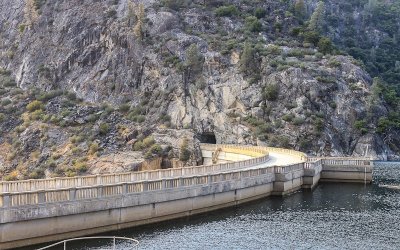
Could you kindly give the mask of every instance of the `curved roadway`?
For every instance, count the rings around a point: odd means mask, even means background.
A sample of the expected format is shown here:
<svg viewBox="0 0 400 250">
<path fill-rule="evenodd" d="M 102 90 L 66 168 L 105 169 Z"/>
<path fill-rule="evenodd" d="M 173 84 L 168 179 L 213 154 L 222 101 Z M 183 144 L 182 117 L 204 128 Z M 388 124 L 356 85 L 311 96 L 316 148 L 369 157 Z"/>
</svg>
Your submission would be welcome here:
<svg viewBox="0 0 400 250">
<path fill-rule="evenodd" d="M 243 169 L 256 169 L 261 167 L 272 166 L 285 166 L 287 165 L 301 163 L 305 161 L 303 160 L 302 160 L 297 156 L 290 155 L 282 153 L 270 152 L 269 155 L 268 161 L 264 163 L 266 164 L 264 165 L 260 166 L 254 166 L 246 168 Z"/>
</svg>

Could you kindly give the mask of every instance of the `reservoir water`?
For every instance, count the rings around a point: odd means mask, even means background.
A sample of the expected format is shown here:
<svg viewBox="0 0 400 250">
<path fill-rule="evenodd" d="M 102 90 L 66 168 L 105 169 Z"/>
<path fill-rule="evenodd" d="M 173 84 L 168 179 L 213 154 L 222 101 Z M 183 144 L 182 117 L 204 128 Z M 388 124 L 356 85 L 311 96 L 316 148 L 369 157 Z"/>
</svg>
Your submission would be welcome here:
<svg viewBox="0 0 400 250">
<path fill-rule="evenodd" d="M 374 180 L 372 185 L 336 183 L 332 184 L 322 183 L 312 192 L 301 191 L 286 197 L 271 197 L 238 207 L 218 211 L 184 220 L 180 220 L 114 232 L 106 234 L 137 238 L 140 242 L 140 249 L 311 249 L 400 249 L 400 190 L 382 187 L 378 185 L 400 185 L 400 163 L 376 162 L 374 169 Z M 69 249 L 103 249 L 110 245 L 104 242 L 92 242 L 91 245 L 70 245 Z M 128 245 L 118 242 L 118 249 L 128 249 Z"/>
</svg>

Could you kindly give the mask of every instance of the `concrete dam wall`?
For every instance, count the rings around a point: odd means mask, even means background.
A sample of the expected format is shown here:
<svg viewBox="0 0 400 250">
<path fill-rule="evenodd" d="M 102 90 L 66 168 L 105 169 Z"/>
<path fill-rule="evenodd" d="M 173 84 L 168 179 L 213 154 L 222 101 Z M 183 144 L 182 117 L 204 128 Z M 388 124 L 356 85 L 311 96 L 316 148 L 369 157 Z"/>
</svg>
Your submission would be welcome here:
<svg viewBox="0 0 400 250">
<path fill-rule="evenodd" d="M 217 145 L 203 144 L 201 148 L 205 162 L 217 162 L 213 164 L 184 168 L 117 174 L 9 182 L 0 182 L 0 249 L 5 249 L 93 234 L 189 216 L 239 204 L 271 195 L 285 195 L 302 188 L 311 189 L 317 185 L 319 181 L 333 181 L 370 182 L 372 178 L 372 161 L 368 159 L 334 158 L 309 158 L 303 153 L 285 149 L 247 146 Z"/>
</svg>

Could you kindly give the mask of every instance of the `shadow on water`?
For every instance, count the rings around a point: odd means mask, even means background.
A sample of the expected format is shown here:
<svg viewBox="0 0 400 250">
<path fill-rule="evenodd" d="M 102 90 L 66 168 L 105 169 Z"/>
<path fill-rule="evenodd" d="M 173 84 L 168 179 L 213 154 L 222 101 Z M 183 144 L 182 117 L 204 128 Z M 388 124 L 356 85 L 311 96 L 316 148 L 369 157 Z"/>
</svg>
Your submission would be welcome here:
<svg viewBox="0 0 400 250">
<path fill-rule="evenodd" d="M 106 235 L 115 235 L 136 238 L 141 242 L 139 249 L 288 249 L 400 249 L 400 190 L 394 190 L 378 186 L 382 184 L 400 184 L 400 163 L 385 163 L 377 162 L 374 168 L 374 179 L 372 185 L 337 183 L 322 183 L 313 192 L 301 191 L 285 197 L 271 197 L 242 205 L 234 208 L 224 209 L 188 218 L 176 220 L 107 233 Z M 73 244 L 67 249 L 103 249 L 111 246 L 101 242 L 89 245 Z M 119 242 L 118 249 L 127 249 L 127 245 Z"/>
</svg>

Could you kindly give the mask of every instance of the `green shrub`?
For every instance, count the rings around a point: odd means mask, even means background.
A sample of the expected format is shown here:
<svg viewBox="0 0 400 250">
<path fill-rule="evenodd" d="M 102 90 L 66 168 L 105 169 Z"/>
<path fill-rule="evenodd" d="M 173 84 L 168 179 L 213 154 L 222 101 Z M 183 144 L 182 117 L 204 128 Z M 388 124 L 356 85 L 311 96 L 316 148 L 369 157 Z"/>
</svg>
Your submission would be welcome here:
<svg viewBox="0 0 400 250">
<path fill-rule="evenodd" d="M 304 150 L 305 151 L 311 148 L 312 146 L 312 141 L 310 139 L 302 137 L 302 138 L 299 139 L 298 143 L 300 150 Z"/>
<path fill-rule="evenodd" d="M 98 152 L 99 148 L 99 147 L 98 143 L 93 142 L 93 143 L 90 144 L 88 153 L 91 155 L 93 155 Z"/>
<path fill-rule="evenodd" d="M 78 147 L 73 146 L 71 149 L 71 152 L 75 155 L 76 155 L 82 152 L 82 149 Z"/>
<path fill-rule="evenodd" d="M 288 114 L 286 114 L 282 116 L 282 119 L 287 122 L 289 122 L 293 121 L 294 117 L 294 115 L 290 113 Z"/>
<path fill-rule="evenodd" d="M 240 57 L 239 66 L 240 71 L 247 76 L 251 76 L 258 73 L 258 65 L 256 56 L 256 52 L 253 46 L 250 42 L 246 42 L 242 53 Z"/>
<path fill-rule="evenodd" d="M 65 172 L 65 176 L 68 177 L 75 177 L 77 175 L 76 171 L 75 171 L 71 169 L 67 169 Z"/>
<path fill-rule="evenodd" d="M 328 37 L 323 37 L 319 40 L 318 45 L 318 49 L 321 53 L 325 54 L 329 54 L 333 52 L 334 47 L 331 41 Z"/>
<path fill-rule="evenodd" d="M 6 117 L 4 113 L 0 113 L 0 122 L 3 122 L 4 121 Z"/>
<path fill-rule="evenodd" d="M 87 121 L 92 123 L 95 122 L 99 119 L 99 115 L 95 114 L 90 114 L 87 119 L 89 120 Z"/>
<path fill-rule="evenodd" d="M 323 83 L 334 83 L 336 82 L 336 78 L 335 77 L 327 76 L 319 76 L 315 78 L 317 79 L 316 80 Z"/>
<path fill-rule="evenodd" d="M 70 142 L 74 144 L 79 143 L 83 141 L 83 137 L 81 136 L 77 136 L 75 135 L 70 138 Z"/>
<path fill-rule="evenodd" d="M 77 99 L 76 93 L 72 92 L 67 92 L 67 94 L 66 95 L 69 100 L 74 101 Z"/>
<path fill-rule="evenodd" d="M 258 17 L 252 16 L 248 16 L 250 17 L 246 17 L 245 22 L 245 26 L 246 30 L 253 32 L 260 32 L 262 30 L 262 26 L 261 22 L 256 18 Z"/>
<path fill-rule="evenodd" d="M 280 46 L 274 45 L 271 45 L 267 46 L 267 53 L 269 54 L 276 55 L 280 55 L 282 52 L 282 50 Z"/>
<path fill-rule="evenodd" d="M 0 84 L 1 84 L 5 87 L 15 87 L 16 85 L 16 83 L 13 78 L 11 78 L 8 74 L 6 75 L 0 75 Z"/>
<path fill-rule="evenodd" d="M 63 91 L 61 90 L 53 90 L 55 91 L 51 91 L 46 93 L 42 93 L 36 96 L 36 99 L 43 102 L 47 102 L 47 101 L 52 99 L 63 94 Z"/>
<path fill-rule="evenodd" d="M 84 162 L 79 161 L 77 162 L 76 162 L 74 167 L 77 172 L 82 173 L 86 172 L 88 168 L 87 164 Z"/>
<path fill-rule="evenodd" d="M 278 99 L 279 93 L 279 86 L 276 84 L 269 84 L 265 86 L 263 90 L 263 95 L 264 99 L 268 100 L 269 101 L 276 101 Z"/>
<path fill-rule="evenodd" d="M 133 148 L 134 151 L 140 151 L 144 149 L 145 148 L 142 141 L 138 141 L 134 143 Z"/>
<path fill-rule="evenodd" d="M 99 127 L 99 131 L 100 135 L 105 135 L 109 132 L 110 128 L 108 124 L 106 123 L 101 123 Z"/>
<path fill-rule="evenodd" d="M 334 59 L 329 61 L 329 66 L 332 67 L 336 67 L 336 68 L 341 66 L 341 62 Z"/>
<path fill-rule="evenodd" d="M 34 101 L 33 101 L 26 106 L 27 110 L 30 112 L 32 112 L 43 108 L 43 105 L 41 101 L 36 100 Z"/>
<path fill-rule="evenodd" d="M 263 124 L 264 122 L 256 117 L 252 116 L 246 116 L 248 117 L 244 118 L 244 122 L 245 121 L 251 125 L 254 126 L 259 126 Z"/>
<path fill-rule="evenodd" d="M 317 45 L 320 39 L 320 34 L 318 32 L 312 31 L 307 31 L 309 32 L 305 32 L 303 35 L 305 42 L 313 44 L 315 46 Z"/>
<path fill-rule="evenodd" d="M 4 178 L 5 181 L 14 181 L 18 180 L 18 172 L 16 171 L 11 172 L 8 176 L 7 174 Z"/>
<path fill-rule="evenodd" d="M 2 98 L 1 105 L 2 106 L 4 107 L 12 103 L 12 101 L 8 98 L 4 98 L 3 100 Z"/>
<path fill-rule="evenodd" d="M 44 115 L 43 111 L 40 109 L 33 111 L 30 115 L 30 119 L 33 120 L 42 120 L 42 119 Z"/>
<path fill-rule="evenodd" d="M 141 115 L 135 115 L 133 116 L 128 116 L 128 119 L 134 122 L 136 122 L 141 123 L 145 121 L 145 116 Z"/>
<path fill-rule="evenodd" d="M 170 122 L 171 121 L 171 117 L 168 115 L 164 113 L 163 112 L 160 116 L 160 121 L 163 122 Z"/>
<path fill-rule="evenodd" d="M 157 155 L 161 155 L 162 151 L 162 147 L 158 144 L 155 144 L 151 146 L 150 150 L 152 153 Z"/>
<path fill-rule="evenodd" d="M 196 44 L 192 44 L 185 50 L 186 58 L 184 65 L 185 66 L 187 70 L 189 70 L 192 76 L 195 77 L 200 73 L 202 72 L 203 68 L 204 61 L 204 57 L 200 52 Z"/>
<path fill-rule="evenodd" d="M 354 122 L 354 128 L 361 132 L 363 134 L 367 133 L 368 131 L 367 126 L 367 122 L 364 120 L 358 120 Z"/>
<path fill-rule="evenodd" d="M 239 13 L 238 9 L 233 5 L 229 5 L 227 6 L 223 6 L 216 8 L 215 13 L 218 16 L 227 16 L 229 17 L 238 15 Z"/>
<path fill-rule="evenodd" d="M 18 29 L 20 33 L 23 33 L 26 27 L 26 25 L 22 24 L 18 26 Z"/>
<path fill-rule="evenodd" d="M 118 110 L 123 113 L 127 113 L 130 109 L 130 105 L 126 103 L 127 104 L 123 104 L 119 106 Z"/>
<path fill-rule="evenodd" d="M 191 152 L 188 148 L 188 142 L 187 138 L 184 138 L 183 142 L 182 142 L 180 150 L 180 154 L 179 159 L 184 162 L 186 162 L 190 159 L 191 153 Z"/>
<path fill-rule="evenodd" d="M 155 141 L 153 137 L 151 136 L 146 137 L 143 141 L 143 145 L 146 149 L 147 148 L 153 145 L 154 143 L 155 145 Z"/>
<path fill-rule="evenodd" d="M 314 125 L 317 132 L 322 132 L 324 128 L 324 120 L 321 118 L 316 118 L 313 122 Z"/>
<path fill-rule="evenodd" d="M 45 173 L 43 169 L 41 167 L 40 169 L 36 169 L 32 172 L 29 174 L 28 178 L 31 179 L 39 179 L 44 177 L 45 175 Z"/>
<path fill-rule="evenodd" d="M 304 118 L 299 117 L 295 117 L 293 120 L 293 124 L 297 126 L 299 126 L 303 124 L 305 120 L 304 119 Z"/>
<path fill-rule="evenodd" d="M 264 18 L 266 14 L 266 10 L 262 8 L 258 8 L 260 7 L 256 8 L 254 12 L 254 16 L 255 16 L 260 19 L 260 18 Z"/>
</svg>

